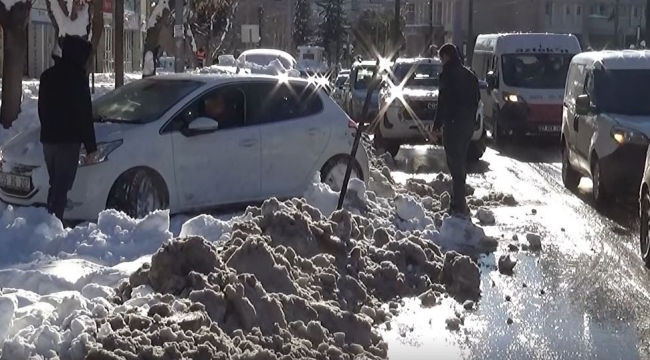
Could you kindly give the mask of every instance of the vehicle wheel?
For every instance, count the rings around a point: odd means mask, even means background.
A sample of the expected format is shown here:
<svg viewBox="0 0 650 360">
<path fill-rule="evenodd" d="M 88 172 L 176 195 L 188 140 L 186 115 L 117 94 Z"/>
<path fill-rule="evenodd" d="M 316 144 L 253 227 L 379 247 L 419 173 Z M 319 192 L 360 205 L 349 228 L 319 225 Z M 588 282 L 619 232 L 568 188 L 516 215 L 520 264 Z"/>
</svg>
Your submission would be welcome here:
<svg viewBox="0 0 650 360">
<path fill-rule="evenodd" d="M 495 115 L 493 115 L 493 121 L 492 136 L 495 143 L 498 147 L 504 147 L 507 143 L 509 139 L 509 137 L 507 133 L 503 130 L 501 128 L 499 123 L 500 123 L 498 116 L 498 113 L 495 113 Z"/>
<path fill-rule="evenodd" d="M 642 195 L 641 199 L 640 210 L 640 245 L 641 255 L 646 267 L 650 268 L 650 248 L 649 244 L 650 234 L 650 196 L 649 191 L 645 190 Z"/>
<path fill-rule="evenodd" d="M 468 151 L 467 158 L 468 162 L 476 162 L 480 160 L 484 153 L 486 149 L 486 133 L 484 129 L 482 136 L 476 141 L 471 141 Z"/>
<path fill-rule="evenodd" d="M 606 188 L 602 180 L 602 174 L 599 161 L 597 158 L 592 161 L 592 175 L 593 189 L 592 193 L 594 201 L 597 208 L 601 208 L 609 204 L 610 198 Z"/>
<path fill-rule="evenodd" d="M 398 142 L 384 138 L 379 128 L 378 127 L 374 134 L 373 144 L 376 150 L 378 155 L 382 155 L 385 152 L 389 153 L 393 158 L 396 156 L 399 151 L 401 145 Z"/>
<path fill-rule="evenodd" d="M 168 191 L 163 179 L 156 173 L 152 170 L 144 168 L 136 168 L 128 171 L 120 176 L 111 189 L 107 204 L 107 208 L 118 210 L 123 212 L 133 218 L 143 218 L 154 210 L 167 209 L 169 206 L 169 196 Z"/>
<path fill-rule="evenodd" d="M 328 160 L 321 170 L 321 181 L 329 186 L 333 191 L 340 191 L 342 186 L 345 174 L 349 161 L 352 158 L 348 155 L 340 155 L 332 158 L 333 159 Z M 363 180 L 363 172 L 360 165 L 356 159 L 354 159 L 352 165 L 352 170 L 350 178 L 357 178 Z"/>
<path fill-rule="evenodd" d="M 575 170 L 572 166 L 569 161 L 569 151 L 568 146 L 565 145 L 565 147 L 562 152 L 562 178 L 564 186 L 570 191 L 574 191 L 578 186 L 580 182 L 581 177 L 580 173 Z"/>
</svg>

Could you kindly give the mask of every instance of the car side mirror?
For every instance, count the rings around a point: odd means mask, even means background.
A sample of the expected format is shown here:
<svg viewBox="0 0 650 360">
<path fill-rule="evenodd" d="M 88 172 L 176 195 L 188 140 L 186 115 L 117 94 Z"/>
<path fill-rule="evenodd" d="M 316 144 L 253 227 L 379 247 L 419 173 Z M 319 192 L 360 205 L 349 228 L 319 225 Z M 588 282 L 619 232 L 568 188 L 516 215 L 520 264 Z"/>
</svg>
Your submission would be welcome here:
<svg viewBox="0 0 650 360">
<path fill-rule="evenodd" d="M 586 94 L 582 94 L 577 97 L 576 102 L 576 110 L 575 110 L 577 115 L 588 115 L 593 109 L 591 102 L 590 96 Z"/>
<path fill-rule="evenodd" d="M 489 89 L 497 89 L 498 87 L 498 76 L 492 71 L 491 71 L 487 73 L 485 82 L 486 82 L 488 90 Z"/>
<path fill-rule="evenodd" d="M 481 80 L 480 79 L 478 86 L 479 84 L 479 89 L 481 90 L 488 89 L 489 86 L 488 85 L 487 81 Z"/>
<path fill-rule="evenodd" d="M 194 136 L 198 135 L 211 133 L 217 131 L 218 127 L 218 122 L 210 118 L 206 117 L 199 117 L 192 121 L 183 132 L 183 135 L 188 136 Z"/>
</svg>

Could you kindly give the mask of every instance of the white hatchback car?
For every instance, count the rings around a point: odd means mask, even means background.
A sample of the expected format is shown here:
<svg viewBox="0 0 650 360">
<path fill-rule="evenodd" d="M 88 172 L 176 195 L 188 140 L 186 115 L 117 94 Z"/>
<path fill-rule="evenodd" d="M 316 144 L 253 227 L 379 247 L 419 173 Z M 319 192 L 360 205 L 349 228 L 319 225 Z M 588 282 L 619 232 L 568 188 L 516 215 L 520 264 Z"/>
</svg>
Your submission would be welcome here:
<svg viewBox="0 0 650 360">
<path fill-rule="evenodd" d="M 209 75 L 173 74 L 142 79 L 123 86 L 93 102 L 98 151 L 95 162 L 87 164 L 82 150 L 76 182 L 70 192 L 65 219 L 92 220 L 105 208 L 115 208 L 135 217 L 141 217 L 156 209 L 169 208 L 171 213 L 194 211 L 230 204 L 254 203 L 270 197 L 287 198 L 302 195 L 312 181 L 314 172 L 320 171 L 321 179 L 335 188 L 339 186 L 350 156 L 356 125 L 326 94 L 305 80 L 256 75 Z M 39 130 L 35 129 L 18 135 L 1 148 L 0 198 L 7 203 L 28 206 L 46 203 L 48 181 L 39 141 Z M 360 148 L 353 164 L 353 176 L 367 180 L 369 175 L 367 153 Z"/>
</svg>

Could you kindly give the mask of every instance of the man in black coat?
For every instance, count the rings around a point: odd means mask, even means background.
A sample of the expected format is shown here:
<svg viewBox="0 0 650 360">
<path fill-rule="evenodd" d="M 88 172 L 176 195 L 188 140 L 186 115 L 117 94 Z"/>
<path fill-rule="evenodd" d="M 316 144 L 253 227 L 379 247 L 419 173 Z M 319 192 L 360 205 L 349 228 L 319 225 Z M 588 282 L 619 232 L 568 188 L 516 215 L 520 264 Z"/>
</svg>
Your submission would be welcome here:
<svg viewBox="0 0 650 360">
<path fill-rule="evenodd" d="M 66 36 L 62 43 L 62 57 L 50 68 L 43 72 L 40 79 L 38 109 L 41 126 L 40 140 L 43 146 L 45 161 L 50 180 L 47 203 L 48 211 L 62 221 L 67 202 L 67 195 L 75 180 L 80 154 L 82 144 L 87 154 L 85 162 L 93 161 L 97 148 L 96 144 L 92 110 L 92 105 L 87 73 L 85 67 L 91 52 L 91 43 L 77 36 Z"/>
<path fill-rule="evenodd" d="M 438 106 L 434 123 L 434 132 L 438 132 L 443 128 L 443 145 L 446 153 L 447 163 L 453 182 L 450 207 L 449 211 L 453 215 L 468 216 L 469 212 L 465 198 L 465 188 L 467 172 L 467 155 L 475 124 L 476 114 L 480 100 L 479 85 L 477 78 L 473 71 L 463 66 L 457 48 L 451 44 L 445 44 L 439 49 L 439 54 L 443 67 L 440 77 Z"/>
</svg>

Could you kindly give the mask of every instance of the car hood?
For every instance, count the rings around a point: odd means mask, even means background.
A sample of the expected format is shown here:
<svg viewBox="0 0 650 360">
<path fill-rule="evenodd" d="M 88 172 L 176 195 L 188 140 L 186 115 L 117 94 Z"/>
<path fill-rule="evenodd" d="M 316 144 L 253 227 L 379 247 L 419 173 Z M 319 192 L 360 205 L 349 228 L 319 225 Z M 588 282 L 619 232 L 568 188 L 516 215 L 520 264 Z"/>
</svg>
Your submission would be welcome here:
<svg viewBox="0 0 650 360">
<path fill-rule="evenodd" d="M 639 131 L 650 137 L 650 116 L 641 116 L 619 115 L 610 115 L 615 122 L 619 125 L 623 127 Z"/>
<path fill-rule="evenodd" d="M 2 160 L 8 163 L 19 164 L 30 166 L 41 166 L 44 162 L 43 157 L 42 146 L 40 142 L 40 126 L 23 132 L 13 138 L 3 145 L 0 149 Z M 106 142 L 122 139 L 125 133 L 141 125 L 110 123 L 95 123 L 95 133 L 97 143 Z"/>
<path fill-rule="evenodd" d="M 405 100 L 437 100 L 438 98 L 439 92 L 438 88 L 409 87 L 407 87 L 402 90 L 402 95 Z"/>
</svg>

